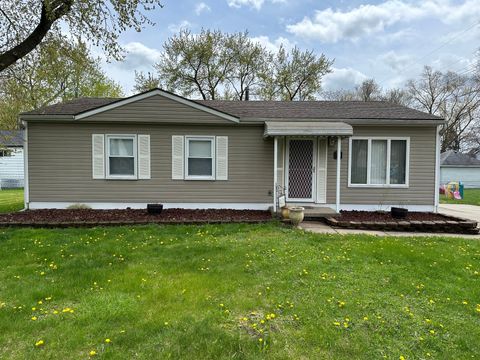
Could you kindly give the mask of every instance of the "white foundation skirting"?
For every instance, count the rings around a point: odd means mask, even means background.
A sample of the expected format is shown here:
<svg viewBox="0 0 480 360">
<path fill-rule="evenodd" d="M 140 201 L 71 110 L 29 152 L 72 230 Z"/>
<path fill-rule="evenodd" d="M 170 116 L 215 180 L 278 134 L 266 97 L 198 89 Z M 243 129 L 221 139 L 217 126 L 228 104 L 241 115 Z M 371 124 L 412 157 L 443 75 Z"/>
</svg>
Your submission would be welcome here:
<svg viewBox="0 0 480 360">
<path fill-rule="evenodd" d="M 137 209 L 144 209 L 147 207 L 147 203 L 124 203 L 80 202 L 29 202 L 29 209 L 65 209 L 72 205 L 84 204 L 93 209 L 124 209 L 128 208 Z M 273 204 L 270 203 L 162 203 L 165 209 L 172 208 L 195 209 L 223 209 L 246 210 L 269 210 Z"/>
</svg>

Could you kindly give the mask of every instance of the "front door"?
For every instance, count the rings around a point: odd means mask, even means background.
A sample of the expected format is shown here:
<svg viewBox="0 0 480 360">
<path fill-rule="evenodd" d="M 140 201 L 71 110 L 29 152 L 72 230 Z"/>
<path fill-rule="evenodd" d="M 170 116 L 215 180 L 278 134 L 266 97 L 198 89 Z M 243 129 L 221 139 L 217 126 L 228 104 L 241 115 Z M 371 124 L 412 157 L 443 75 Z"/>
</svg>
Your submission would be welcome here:
<svg viewBox="0 0 480 360">
<path fill-rule="evenodd" d="M 313 202 L 314 198 L 315 170 L 315 141 L 312 139 L 288 139 L 287 144 L 287 164 L 286 179 L 287 187 L 286 191 L 287 195 L 287 200 L 292 201 L 298 201 Z"/>
</svg>

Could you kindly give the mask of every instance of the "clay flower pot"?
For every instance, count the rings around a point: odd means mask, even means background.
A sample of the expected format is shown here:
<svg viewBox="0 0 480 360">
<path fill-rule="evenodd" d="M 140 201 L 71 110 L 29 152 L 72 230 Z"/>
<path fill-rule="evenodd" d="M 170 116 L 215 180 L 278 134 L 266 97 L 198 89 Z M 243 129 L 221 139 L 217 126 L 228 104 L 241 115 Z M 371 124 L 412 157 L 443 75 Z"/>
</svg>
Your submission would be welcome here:
<svg viewBox="0 0 480 360">
<path fill-rule="evenodd" d="M 304 207 L 291 207 L 289 210 L 289 217 L 294 226 L 297 226 L 303 221 L 304 217 Z"/>
<path fill-rule="evenodd" d="M 285 206 L 281 208 L 281 215 L 283 219 L 289 219 L 289 217 L 290 209 L 286 206 Z"/>
</svg>

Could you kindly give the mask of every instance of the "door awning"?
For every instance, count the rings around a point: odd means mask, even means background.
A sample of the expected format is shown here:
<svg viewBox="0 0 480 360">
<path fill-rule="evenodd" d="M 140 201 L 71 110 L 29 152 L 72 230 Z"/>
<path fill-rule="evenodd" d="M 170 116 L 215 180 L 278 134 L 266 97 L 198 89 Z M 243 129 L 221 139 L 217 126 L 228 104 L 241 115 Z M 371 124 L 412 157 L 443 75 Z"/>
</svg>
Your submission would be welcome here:
<svg viewBox="0 0 480 360">
<path fill-rule="evenodd" d="M 286 121 L 265 121 L 264 137 L 283 136 L 353 136 L 353 129 L 351 125 L 343 122 L 324 122 Z"/>
</svg>

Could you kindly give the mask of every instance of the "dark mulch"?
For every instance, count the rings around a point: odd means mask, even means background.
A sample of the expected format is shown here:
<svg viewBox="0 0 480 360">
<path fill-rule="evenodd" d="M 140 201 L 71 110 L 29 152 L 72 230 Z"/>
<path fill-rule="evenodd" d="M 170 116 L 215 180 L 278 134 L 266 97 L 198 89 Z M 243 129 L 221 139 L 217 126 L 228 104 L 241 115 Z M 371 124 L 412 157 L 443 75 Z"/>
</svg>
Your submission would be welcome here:
<svg viewBox="0 0 480 360">
<path fill-rule="evenodd" d="M 407 217 L 403 219 L 396 219 L 392 217 L 390 212 L 376 211 L 341 211 L 340 215 L 334 217 L 340 221 L 371 221 L 375 222 L 394 221 L 439 221 L 444 220 L 448 218 L 441 214 L 432 213 L 428 212 L 408 212 Z"/>
<path fill-rule="evenodd" d="M 95 225 L 143 224 L 152 223 L 212 223 L 235 222 L 264 222 L 272 219 L 272 215 L 269 211 L 265 211 L 216 209 L 198 210 L 178 209 L 164 209 L 161 214 L 148 214 L 147 209 L 105 210 L 81 209 L 44 209 L 42 210 L 30 210 L 12 213 L 0 214 L 0 225 L 6 226 L 11 225 L 47 225 Z"/>
</svg>

